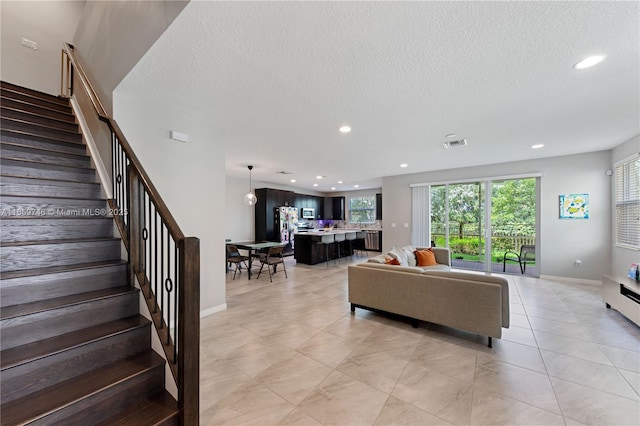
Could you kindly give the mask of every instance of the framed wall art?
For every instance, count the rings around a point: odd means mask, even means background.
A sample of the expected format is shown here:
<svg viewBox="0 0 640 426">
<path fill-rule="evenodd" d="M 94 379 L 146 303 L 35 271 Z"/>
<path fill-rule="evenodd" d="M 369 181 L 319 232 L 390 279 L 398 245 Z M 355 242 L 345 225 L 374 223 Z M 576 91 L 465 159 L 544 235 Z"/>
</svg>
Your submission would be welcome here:
<svg viewBox="0 0 640 426">
<path fill-rule="evenodd" d="M 565 195 L 560 195 L 559 198 L 560 219 L 589 219 L 589 198 L 588 194 L 567 194 Z"/>
</svg>

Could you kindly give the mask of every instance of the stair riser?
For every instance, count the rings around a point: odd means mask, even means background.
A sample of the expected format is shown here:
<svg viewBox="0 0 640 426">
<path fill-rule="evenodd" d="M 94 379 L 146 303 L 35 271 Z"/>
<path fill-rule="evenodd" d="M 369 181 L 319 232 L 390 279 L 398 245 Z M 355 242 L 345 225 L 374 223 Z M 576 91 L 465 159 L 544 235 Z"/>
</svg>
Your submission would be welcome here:
<svg viewBox="0 0 640 426">
<path fill-rule="evenodd" d="M 75 264 L 116 260 L 120 259 L 121 240 L 107 240 L 109 241 L 85 242 L 76 242 L 53 244 L 43 244 L 20 246 L 6 246 L 2 248 L 1 259 L 1 270 L 5 272 L 55 266 L 71 265 Z"/>
<path fill-rule="evenodd" d="M 0 144 L 0 155 L 4 158 L 8 158 L 28 160 L 75 167 L 91 168 L 91 162 L 89 157 L 85 155 L 79 155 L 63 153 L 54 153 L 37 148 Z M 6 174 L 6 170 L 2 172 Z"/>
<path fill-rule="evenodd" d="M 51 197 L 74 198 L 92 198 L 96 199 L 102 196 L 99 185 L 95 184 L 68 182 L 48 182 L 44 181 L 28 180 L 20 182 L 16 181 L 11 178 L 4 177 L 0 183 L 0 193 L 4 196 L 12 196 Z"/>
<path fill-rule="evenodd" d="M 51 214 L 59 216 L 68 216 L 75 215 L 86 209 L 92 210 L 106 208 L 107 204 L 106 200 L 100 199 L 81 199 L 49 198 L 45 197 L 36 199 L 30 199 L 26 197 L 14 196 L 0 196 L 0 213 L 2 217 L 23 215 L 40 216 Z"/>
<path fill-rule="evenodd" d="M 82 135 L 78 133 L 74 133 L 45 127 L 33 124 L 33 123 L 17 121 L 6 119 L 2 119 L 0 124 L 2 129 L 26 132 L 36 135 L 47 137 L 51 139 L 80 143 L 82 142 Z"/>
<path fill-rule="evenodd" d="M 96 179 L 95 170 L 91 169 L 62 166 L 51 164 L 46 164 L 20 160 L 14 160 L 7 158 L 2 158 L 0 161 L 0 166 L 4 174 L 9 175 L 47 179 L 53 179 L 72 180 L 90 183 L 95 183 Z"/>
<path fill-rule="evenodd" d="M 6 108 L 4 105 L 0 110 L 0 114 L 4 117 L 31 122 L 49 127 L 71 132 L 78 132 L 79 130 L 77 123 L 72 123 L 68 121 L 64 121 L 58 120 L 48 117 L 35 114 L 22 110 Z"/>
<path fill-rule="evenodd" d="M 53 110 L 47 108 L 29 104 L 24 102 L 4 97 L 4 96 L 0 98 L 0 102 L 5 107 L 23 110 L 38 115 L 52 118 L 58 120 L 66 121 L 71 123 L 75 123 L 75 118 L 71 112 L 64 112 Z"/>
<path fill-rule="evenodd" d="M 3 97 L 7 98 L 21 101 L 29 104 L 48 108 L 49 109 L 66 113 L 71 113 L 71 108 L 68 104 L 64 105 L 56 102 L 51 102 L 48 100 L 36 97 L 30 96 L 15 92 L 6 90 L 4 89 L 0 89 L 0 93 L 1 93 Z"/>
<path fill-rule="evenodd" d="M 84 328 L 127 317 L 138 314 L 139 302 L 137 292 L 130 292 L 121 295 L 95 300 L 36 313 L 7 319 L 0 321 L 0 330 L 2 334 L 0 338 L 3 349 L 7 349 L 78 330 Z"/>
<path fill-rule="evenodd" d="M 126 331 L 94 342 L 11 368 L 2 371 L 2 383 L 0 403 L 4 403 L 56 384 L 116 361 L 141 352 L 151 347 L 150 331 L 150 323 L 145 326 Z"/>
<path fill-rule="evenodd" d="M 127 284 L 127 265 L 114 265 L 109 267 L 92 268 L 56 273 L 0 280 L 0 306 L 3 307 L 27 303 L 86 292 L 121 286 Z"/>
<path fill-rule="evenodd" d="M 80 155 L 87 155 L 88 153 L 86 147 L 83 143 L 78 143 L 58 141 L 54 140 L 44 141 L 22 137 L 11 136 L 8 132 L 3 132 L 0 136 L 0 140 L 4 142 L 14 143 L 26 146 L 30 146 L 35 148 L 39 148 Z"/>
<path fill-rule="evenodd" d="M 146 397 L 150 396 L 164 388 L 164 366 L 160 365 L 93 395 L 76 403 L 63 408 L 43 418 L 33 421 L 30 425 L 44 426 L 63 424 L 83 425 L 96 424 L 109 418 Z"/>
<path fill-rule="evenodd" d="M 68 105 L 69 101 L 67 98 L 62 98 L 58 96 L 50 94 L 27 88 L 10 83 L 2 81 L 0 84 L 1 91 L 8 93 L 16 93 L 37 98 L 62 105 Z"/>
<path fill-rule="evenodd" d="M 3 219 L 0 223 L 0 242 L 7 243 L 25 241 L 40 241 L 83 238 L 102 238 L 113 237 L 113 218 L 79 219 L 40 219 L 24 218 L 22 219 Z"/>
</svg>

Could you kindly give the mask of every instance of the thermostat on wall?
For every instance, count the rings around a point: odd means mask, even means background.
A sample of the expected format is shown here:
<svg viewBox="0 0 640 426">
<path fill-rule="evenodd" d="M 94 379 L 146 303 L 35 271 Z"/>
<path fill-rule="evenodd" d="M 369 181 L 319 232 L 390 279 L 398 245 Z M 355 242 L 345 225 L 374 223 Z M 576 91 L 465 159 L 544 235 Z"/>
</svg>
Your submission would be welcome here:
<svg viewBox="0 0 640 426">
<path fill-rule="evenodd" d="M 170 139 L 186 143 L 189 139 L 188 134 L 181 133 L 176 131 L 170 131 Z"/>
</svg>

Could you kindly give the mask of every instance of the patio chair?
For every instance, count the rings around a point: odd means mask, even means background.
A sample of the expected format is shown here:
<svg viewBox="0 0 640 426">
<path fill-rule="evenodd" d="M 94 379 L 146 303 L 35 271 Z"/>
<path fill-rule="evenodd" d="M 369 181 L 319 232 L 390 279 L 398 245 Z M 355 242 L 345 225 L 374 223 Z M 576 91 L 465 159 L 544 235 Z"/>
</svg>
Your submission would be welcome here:
<svg viewBox="0 0 640 426">
<path fill-rule="evenodd" d="M 233 279 L 235 280 L 235 277 L 238 270 L 241 269 L 241 266 L 244 262 L 245 268 L 249 269 L 246 262 L 250 258 L 240 254 L 240 253 L 235 245 L 231 245 L 227 244 L 226 247 L 227 256 L 227 260 L 228 264 L 235 264 L 235 267 Z"/>
<path fill-rule="evenodd" d="M 269 274 L 271 283 L 272 281 L 272 275 L 271 268 L 273 268 L 273 272 L 275 275 L 277 265 L 281 263 L 285 274 L 285 278 L 289 278 L 287 276 L 283 255 L 284 246 L 270 247 L 265 257 L 260 258 L 261 266 L 257 278 L 259 278 L 261 271 L 266 264 Z"/>
<path fill-rule="evenodd" d="M 503 259 L 503 273 L 506 269 L 506 261 L 514 262 L 518 262 L 522 274 L 526 273 L 526 267 L 527 263 L 535 263 L 535 245 L 522 245 L 520 249 L 520 253 L 510 252 L 505 252 Z"/>
</svg>

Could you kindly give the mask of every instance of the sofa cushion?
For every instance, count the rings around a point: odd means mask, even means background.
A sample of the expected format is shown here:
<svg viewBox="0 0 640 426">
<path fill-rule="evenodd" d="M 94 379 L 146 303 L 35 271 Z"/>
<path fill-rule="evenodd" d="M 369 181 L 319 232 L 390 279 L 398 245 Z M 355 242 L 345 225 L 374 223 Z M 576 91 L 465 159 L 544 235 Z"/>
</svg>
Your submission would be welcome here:
<svg viewBox="0 0 640 426">
<path fill-rule="evenodd" d="M 366 263 L 361 263 L 356 266 L 363 267 L 375 269 L 383 269 L 388 271 L 409 272 L 418 274 L 422 274 L 424 271 L 423 269 L 418 267 L 399 266 L 384 264 L 374 263 L 364 262 Z"/>
<path fill-rule="evenodd" d="M 437 263 L 437 264 L 430 266 L 417 266 L 425 272 L 430 271 L 449 271 L 452 269 L 447 265 L 445 265 Z"/>
<path fill-rule="evenodd" d="M 408 263 L 406 254 L 403 249 L 400 249 L 396 247 L 394 247 L 386 254 L 396 259 L 400 262 L 401 267 L 402 266 L 408 266 Z"/>
<path fill-rule="evenodd" d="M 417 260 L 417 266 L 433 266 L 437 264 L 436 260 L 435 255 L 432 250 L 428 249 L 423 250 L 415 250 L 415 256 Z"/>
<path fill-rule="evenodd" d="M 409 246 L 404 246 L 402 249 L 404 252 L 407 258 L 407 263 L 409 267 L 417 266 L 417 262 L 416 257 L 414 251 L 415 253 L 416 248 L 412 246 L 408 245 Z"/>
</svg>

